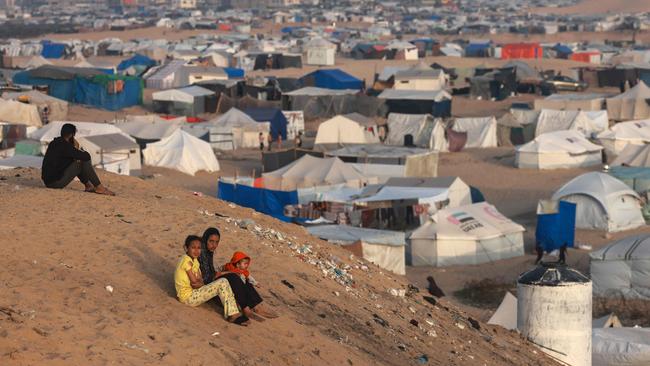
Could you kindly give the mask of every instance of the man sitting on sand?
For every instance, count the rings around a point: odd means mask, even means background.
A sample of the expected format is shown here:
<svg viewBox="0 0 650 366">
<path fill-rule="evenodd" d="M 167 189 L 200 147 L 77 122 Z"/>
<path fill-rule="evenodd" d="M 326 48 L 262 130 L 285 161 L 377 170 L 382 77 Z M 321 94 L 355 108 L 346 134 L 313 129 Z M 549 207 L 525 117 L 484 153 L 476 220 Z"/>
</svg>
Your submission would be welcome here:
<svg viewBox="0 0 650 366">
<path fill-rule="evenodd" d="M 61 137 L 58 137 L 49 143 L 42 165 L 42 179 L 47 188 L 56 188 L 61 189 L 67 186 L 76 176 L 85 186 L 85 191 L 108 195 L 116 195 L 102 185 L 93 167 L 92 167 L 90 154 L 80 149 L 79 143 L 74 138 L 76 131 L 76 127 L 72 124 L 63 124 L 61 131 Z"/>
</svg>

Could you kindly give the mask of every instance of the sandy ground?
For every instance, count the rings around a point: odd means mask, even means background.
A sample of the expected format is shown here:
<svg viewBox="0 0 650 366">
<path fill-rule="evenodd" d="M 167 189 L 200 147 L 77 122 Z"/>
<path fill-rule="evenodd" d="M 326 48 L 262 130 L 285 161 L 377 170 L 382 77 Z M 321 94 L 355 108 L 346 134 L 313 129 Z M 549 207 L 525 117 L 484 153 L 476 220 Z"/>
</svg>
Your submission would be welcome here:
<svg viewBox="0 0 650 366">
<path fill-rule="evenodd" d="M 559 8 L 555 7 L 539 8 L 531 9 L 531 12 L 539 13 L 558 14 L 608 14 L 627 13 L 629 14 L 645 12 L 650 12 L 650 3 L 646 0 L 585 0 L 573 6 Z"/>
<path fill-rule="evenodd" d="M 435 307 L 423 300 L 422 293 L 412 292 L 403 297 L 390 295 L 389 288 L 407 288 L 407 278 L 387 274 L 372 265 L 354 258 L 346 251 L 308 236 L 302 228 L 211 198 L 194 196 L 190 192 L 150 180 L 100 173 L 101 179 L 119 194 L 116 198 L 84 193 L 78 182 L 63 190 L 43 189 L 36 168 L 0 171 L 0 199 L 5 209 L 0 224 L 5 261 L 0 289 L 0 359 L 1 365 L 139 364 L 250 365 L 417 365 L 422 355 L 427 355 L 429 365 L 544 365 L 553 363 L 513 332 L 479 323 L 480 330 L 472 326 L 467 315 L 443 298 Z M 221 228 L 222 240 L 216 254 L 216 263 L 225 262 L 234 250 L 243 250 L 253 257 L 251 271 L 262 284 L 261 295 L 282 317 L 245 328 L 226 323 L 211 303 L 192 309 L 174 299 L 173 273 L 185 235 L 201 233 L 208 225 Z M 243 230 L 235 221 L 245 218 L 256 221 Z M 343 273 L 353 276 L 347 288 L 337 281 L 350 278 Z M 328 262 L 339 270 L 339 278 L 330 267 L 318 268 Z"/>
</svg>

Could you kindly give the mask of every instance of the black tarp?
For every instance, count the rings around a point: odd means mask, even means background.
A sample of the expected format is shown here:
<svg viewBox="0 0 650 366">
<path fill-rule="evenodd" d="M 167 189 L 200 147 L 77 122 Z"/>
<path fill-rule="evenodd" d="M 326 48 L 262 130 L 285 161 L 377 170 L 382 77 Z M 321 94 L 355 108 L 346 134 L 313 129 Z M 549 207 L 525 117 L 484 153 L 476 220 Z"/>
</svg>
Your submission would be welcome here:
<svg viewBox="0 0 650 366">
<path fill-rule="evenodd" d="M 267 54 L 257 54 L 256 56 L 254 66 L 254 70 L 281 69 L 293 67 L 298 68 L 302 68 L 302 59 L 300 55 L 293 55 L 273 54 L 275 53 Z"/>
<path fill-rule="evenodd" d="M 615 69 L 611 68 L 613 69 L 597 70 L 598 84 L 599 87 L 615 87 L 619 88 L 627 81 L 630 83 L 635 83 L 638 77 L 636 69 Z"/>
<path fill-rule="evenodd" d="M 383 117 L 387 115 L 388 111 L 383 100 L 375 97 L 358 94 L 356 95 L 326 95 L 318 96 L 296 95 L 285 95 L 282 99 L 283 110 L 303 110 L 305 120 L 311 120 L 321 118 L 329 118 L 337 115 L 353 113 L 355 112 L 368 117 L 374 117 L 379 116 Z"/>
<path fill-rule="evenodd" d="M 412 114 L 431 114 L 435 117 L 451 117 L 451 100 L 443 100 L 438 102 L 431 100 L 410 100 L 404 99 L 394 100 L 386 99 L 387 113 L 383 116 L 387 116 L 389 113 Z"/>
<path fill-rule="evenodd" d="M 295 149 L 267 152 L 262 152 L 262 156 L 263 172 L 270 172 L 281 168 L 297 160 L 306 154 L 316 157 L 323 158 L 323 153 L 311 150 L 293 148 Z"/>
</svg>

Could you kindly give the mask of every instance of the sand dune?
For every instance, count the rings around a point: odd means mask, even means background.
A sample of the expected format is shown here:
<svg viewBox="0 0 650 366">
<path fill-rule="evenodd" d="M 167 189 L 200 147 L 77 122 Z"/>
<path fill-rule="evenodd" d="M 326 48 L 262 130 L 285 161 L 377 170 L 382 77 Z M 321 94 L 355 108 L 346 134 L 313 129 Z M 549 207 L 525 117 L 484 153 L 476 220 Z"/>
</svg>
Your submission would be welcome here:
<svg viewBox="0 0 650 366">
<path fill-rule="evenodd" d="M 62 364 L 148 364 L 235 365 L 394 365 L 417 364 L 417 358 L 427 354 L 430 365 L 488 364 L 531 365 L 553 364 L 514 333 L 482 324 L 480 331 L 471 327 L 465 314 L 443 300 L 436 308 L 423 301 L 421 292 L 401 298 L 388 294 L 389 288 L 406 288 L 406 279 L 384 273 L 370 264 L 367 270 L 356 268 L 366 264 L 350 257 L 348 252 L 307 236 L 303 229 L 212 198 L 195 196 L 187 191 L 136 178 L 101 174 L 101 178 L 120 195 L 110 198 L 82 192 L 79 182 L 64 190 L 48 190 L 41 186 L 39 170 L 18 169 L 0 172 L 0 200 L 4 209 L 0 226 L 5 261 L 0 289 L 0 365 Z M 224 262 L 235 249 L 247 251 L 253 258 L 253 272 L 262 285 L 262 295 L 282 316 L 244 328 L 226 323 L 210 304 L 191 309 L 175 300 L 171 273 L 181 252 L 181 242 L 188 233 L 199 233 L 208 226 L 218 226 L 224 235 L 216 259 Z M 348 266 L 355 283 L 347 288 L 323 275 L 323 271 L 310 263 L 329 260 Z M 282 232 L 285 242 L 235 226 L 233 219 L 252 218 L 263 231 L 269 228 Z M 298 254 L 286 241 L 301 249 L 307 243 L 313 252 Z M 282 279 L 291 282 L 293 290 L 282 284 Z M 105 288 L 108 284 L 115 289 L 111 294 Z M 414 318 L 420 326 L 408 323 Z M 215 212 L 231 218 L 214 216 Z"/>
</svg>

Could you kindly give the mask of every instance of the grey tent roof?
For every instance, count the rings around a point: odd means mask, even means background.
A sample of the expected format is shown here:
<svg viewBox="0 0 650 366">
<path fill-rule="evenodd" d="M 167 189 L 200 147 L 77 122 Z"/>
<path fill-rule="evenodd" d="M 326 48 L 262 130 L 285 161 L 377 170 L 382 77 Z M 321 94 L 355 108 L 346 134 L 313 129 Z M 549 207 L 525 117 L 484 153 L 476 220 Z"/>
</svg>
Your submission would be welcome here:
<svg viewBox="0 0 650 366">
<path fill-rule="evenodd" d="M 452 185 L 458 178 L 453 176 L 445 176 L 443 177 L 430 177 L 426 178 L 404 177 L 392 177 L 387 180 L 384 184 L 384 186 L 401 187 L 411 187 L 434 188 L 446 188 Z"/>
<path fill-rule="evenodd" d="M 541 78 L 538 72 L 534 70 L 531 66 L 522 61 L 517 60 L 513 60 L 505 64 L 503 67 L 506 68 L 514 67 L 516 70 L 516 76 L 517 80 L 528 79 L 541 79 Z"/>
<path fill-rule="evenodd" d="M 371 126 L 376 125 L 375 121 L 363 115 L 356 112 L 346 114 L 342 116 L 344 117 L 353 121 L 354 121 L 363 126 Z"/>
<path fill-rule="evenodd" d="M 210 90 L 199 86 L 193 85 L 194 86 L 190 86 L 177 89 L 178 90 L 184 93 L 186 93 L 195 97 L 214 95 L 216 93 Z"/>
<path fill-rule="evenodd" d="M 443 90 L 406 90 L 386 89 L 377 97 L 381 99 L 398 100 L 431 100 L 438 101 L 446 99 L 451 99 L 451 95 L 447 92 Z"/>
<path fill-rule="evenodd" d="M 164 79 L 170 75 L 175 73 L 185 65 L 186 61 L 182 60 L 174 60 L 162 66 L 151 75 L 147 78 L 154 80 L 160 80 Z"/>
<path fill-rule="evenodd" d="M 64 67 L 49 65 L 45 65 L 28 71 L 28 72 L 31 77 L 39 78 L 63 80 L 71 80 L 76 76 L 89 77 L 99 75 L 105 75 L 104 73 L 98 70 L 91 68 Z"/>
<path fill-rule="evenodd" d="M 425 64 L 421 63 L 405 70 L 396 71 L 395 76 L 395 80 L 406 79 L 436 79 L 440 77 L 442 70 L 438 69 L 434 69 Z"/>
<path fill-rule="evenodd" d="M 139 145 L 125 136 L 126 135 L 115 133 L 117 134 L 110 134 L 90 136 L 83 138 L 86 140 L 98 146 L 103 150 L 108 151 L 112 151 L 124 149 L 129 149 L 138 148 Z"/>
<path fill-rule="evenodd" d="M 306 227 L 310 234 L 326 240 L 353 243 L 360 240 L 366 243 L 395 246 L 405 246 L 405 232 L 400 232 L 363 228 L 341 225 L 322 225 L 318 226 Z"/>
<path fill-rule="evenodd" d="M 327 153 L 326 155 L 333 156 L 378 157 L 399 158 L 403 158 L 408 156 L 422 154 L 431 152 L 430 150 L 421 148 L 414 148 L 398 146 L 390 146 L 375 144 L 370 145 L 363 145 L 349 146 L 333 151 Z"/>
</svg>

